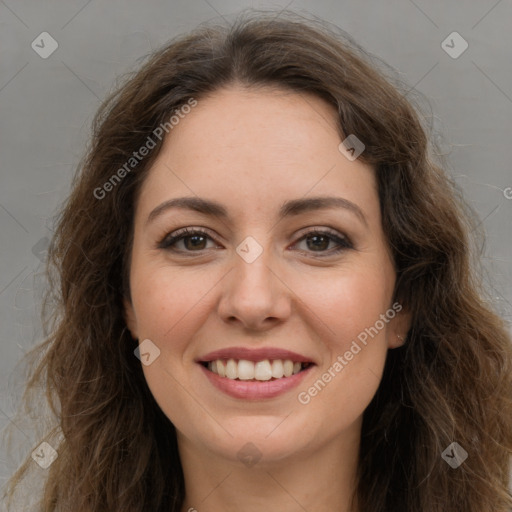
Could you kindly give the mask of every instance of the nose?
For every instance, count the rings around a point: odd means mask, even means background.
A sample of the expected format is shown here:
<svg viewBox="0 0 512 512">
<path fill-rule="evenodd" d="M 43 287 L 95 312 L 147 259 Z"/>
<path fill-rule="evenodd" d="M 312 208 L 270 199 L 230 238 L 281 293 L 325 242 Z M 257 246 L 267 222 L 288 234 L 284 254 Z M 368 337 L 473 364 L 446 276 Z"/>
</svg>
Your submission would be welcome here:
<svg viewBox="0 0 512 512">
<path fill-rule="evenodd" d="M 233 324 L 254 332 L 259 331 L 263 332 L 283 322 L 290 316 L 291 308 L 291 292 L 279 275 L 275 267 L 265 251 L 254 261 L 249 263 L 237 255 L 234 255 L 234 267 L 224 281 L 222 294 L 218 307 L 218 312 L 223 321 Z"/>
</svg>

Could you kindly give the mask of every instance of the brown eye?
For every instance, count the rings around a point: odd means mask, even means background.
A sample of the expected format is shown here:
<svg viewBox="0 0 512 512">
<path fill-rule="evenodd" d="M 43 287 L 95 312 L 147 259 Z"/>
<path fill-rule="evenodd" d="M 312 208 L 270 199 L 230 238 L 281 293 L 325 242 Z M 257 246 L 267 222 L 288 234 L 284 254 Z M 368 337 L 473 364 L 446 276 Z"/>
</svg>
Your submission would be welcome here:
<svg viewBox="0 0 512 512">
<path fill-rule="evenodd" d="M 188 250 L 198 249 L 202 249 L 206 248 L 205 245 L 206 237 L 202 235 L 192 235 L 188 236 L 183 236 L 181 239 L 184 243 L 185 248 Z"/>
<path fill-rule="evenodd" d="M 314 251 L 318 250 L 322 251 L 328 248 L 331 241 L 330 237 L 323 235 L 311 235 L 306 238 L 307 244 L 309 249 Z"/>
<path fill-rule="evenodd" d="M 213 239 L 204 231 L 197 229 L 190 229 L 187 228 L 168 235 L 159 243 L 158 248 L 162 249 L 166 249 L 178 252 L 199 252 L 203 250 L 208 249 L 207 244 L 209 240 L 213 242 Z"/>
<path fill-rule="evenodd" d="M 319 256 L 335 254 L 344 250 L 351 249 L 354 247 L 346 236 L 341 237 L 333 233 L 325 231 L 311 231 L 302 237 L 297 243 L 297 244 L 305 242 L 306 248 L 304 249 L 299 248 L 299 250 L 306 252 L 314 252 L 319 253 Z"/>
</svg>

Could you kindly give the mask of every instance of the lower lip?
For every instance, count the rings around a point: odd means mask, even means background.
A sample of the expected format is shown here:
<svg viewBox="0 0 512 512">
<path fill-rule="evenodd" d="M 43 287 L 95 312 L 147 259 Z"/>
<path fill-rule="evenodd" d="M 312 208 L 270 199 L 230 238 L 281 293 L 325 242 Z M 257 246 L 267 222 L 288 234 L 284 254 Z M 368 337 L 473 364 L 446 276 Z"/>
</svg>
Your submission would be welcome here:
<svg viewBox="0 0 512 512">
<path fill-rule="evenodd" d="M 199 364 L 205 375 L 214 386 L 228 395 L 235 398 L 251 400 L 258 400 L 276 397 L 296 387 L 305 377 L 314 366 L 312 365 L 296 374 L 291 376 L 269 381 L 247 381 L 235 380 L 220 376 L 204 367 L 203 365 Z"/>
</svg>

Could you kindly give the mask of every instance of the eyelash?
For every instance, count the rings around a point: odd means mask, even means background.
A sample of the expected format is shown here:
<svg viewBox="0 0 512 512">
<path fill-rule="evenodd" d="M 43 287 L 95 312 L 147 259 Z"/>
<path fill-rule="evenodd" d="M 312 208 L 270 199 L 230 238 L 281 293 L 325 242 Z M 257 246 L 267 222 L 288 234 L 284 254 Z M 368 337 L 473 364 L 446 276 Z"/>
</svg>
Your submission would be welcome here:
<svg viewBox="0 0 512 512">
<path fill-rule="evenodd" d="M 194 236 L 201 235 L 206 237 L 213 241 L 215 241 L 206 230 L 199 228 L 183 228 L 173 233 L 167 234 L 158 244 L 157 248 L 168 250 L 175 252 L 187 253 L 202 252 L 207 249 L 197 250 L 199 251 L 178 250 L 172 247 L 174 245 L 178 242 L 186 238 Z M 310 236 L 326 236 L 338 244 L 338 248 L 325 251 L 321 251 L 314 256 L 319 258 L 331 256 L 345 250 L 354 248 L 350 240 L 345 236 L 341 237 L 331 231 L 314 229 L 304 234 L 301 238 L 296 241 L 294 245 L 306 239 Z M 306 251 L 309 252 L 315 253 L 315 251 Z"/>
</svg>

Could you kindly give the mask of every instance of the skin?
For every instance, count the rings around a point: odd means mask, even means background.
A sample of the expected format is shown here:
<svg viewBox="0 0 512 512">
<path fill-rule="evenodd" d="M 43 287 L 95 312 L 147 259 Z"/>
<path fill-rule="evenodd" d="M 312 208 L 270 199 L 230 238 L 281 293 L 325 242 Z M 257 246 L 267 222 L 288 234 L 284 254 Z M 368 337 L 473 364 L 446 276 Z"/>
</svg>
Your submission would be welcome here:
<svg viewBox="0 0 512 512">
<path fill-rule="evenodd" d="M 130 274 L 131 301 L 125 301 L 126 319 L 132 335 L 140 341 L 149 339 L 160 349 L 160 356 L 143 369 L 147 383 L 159 406 L 176 427 L 186 486 L 185 512 L 193 507 L 199 511 L 297 511 L 358 510 L 349 506 L 349 497 L 354 489 L 362 415 L 379 386 L 387 352 L 403 343 L 410 321 L 404 310 L 387 323 L 306 406 L 297 401 L 298 393 L 307 389 L 350 348 L 352 341 L 391 307 L 396 274 L 382 227 L 374 170 L 360 160 L 350 161 L 338 149 L 341 140 L 332 107 L 315 96 L 268 89 L 248 90 L 234 84 L 198 101 L 198 105 L 173 128 L 142 187 L 135 214 L 134 237 Z M 195 359 L 213 350 L 235 346 L 285 348 L 308 356 L 317 364 L 299 387 L 271 399 L 251 401 L 228 397 L 210 384 Z M 358 205 L 367 223 L 348 209 L 334 208 L 310 211 L 278 220 L 277 213 L 284 201 L 315 196 L 338 196 Z M 225 219 L 179 208 L 168 209 L 147 223 L 150 212 L 166 200 L 183 196 L 207 198 L 222 203 L 230 216 Z M 178 241 L 174 249 L 157 247 L 167 234 L 184 227 L 203 227 L 211 238 Z M 303 237 L 312 230 L 330 228 L 336 235 L 348 237 L 354 246 L 334 254 L 337 243 L 329 238 L 317 241 Z M 248 235 L 254 238 L 264 251 L 253 263 L 247 263 L 235 250 Z M 250 468 L 236 456 L 247 442 L 254 443 L 262 458 Z"/>
</svg>

